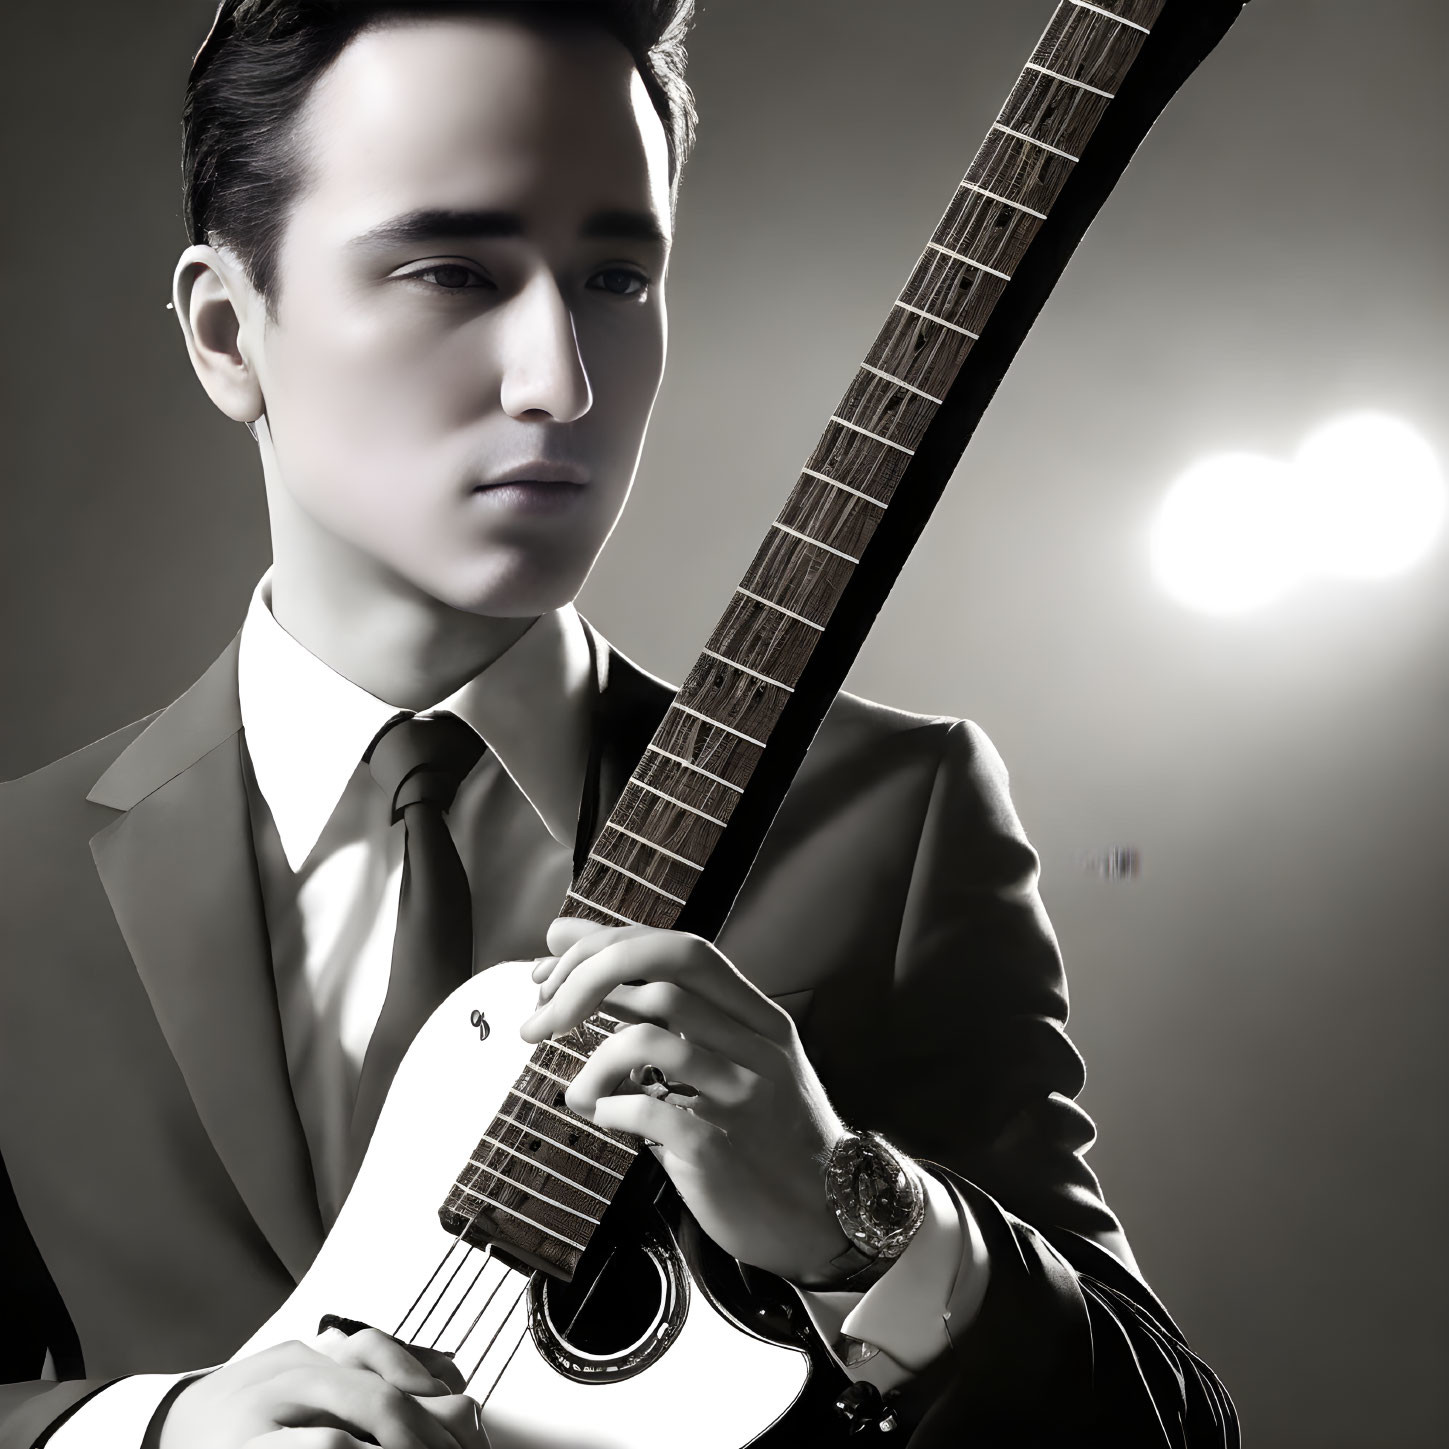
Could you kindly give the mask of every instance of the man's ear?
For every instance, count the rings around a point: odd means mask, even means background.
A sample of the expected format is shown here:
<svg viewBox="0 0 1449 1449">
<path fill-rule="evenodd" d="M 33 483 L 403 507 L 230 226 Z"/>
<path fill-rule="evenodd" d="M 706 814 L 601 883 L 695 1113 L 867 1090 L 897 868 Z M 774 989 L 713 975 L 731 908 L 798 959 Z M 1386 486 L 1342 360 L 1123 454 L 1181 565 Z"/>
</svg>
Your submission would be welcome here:
<svg viewBox="0 0 1449 1449">
<path fill-rule="evenodd" d="M 179 257 L 173 280 L 173 304 L 193 367 L 209 397 L 223 413 L 234 420 L 250 423 L 264 415 L 265 404 L 253 354 L 265 307 L 236 260 L 211 245 L 190 245 Z"/>
</svg>

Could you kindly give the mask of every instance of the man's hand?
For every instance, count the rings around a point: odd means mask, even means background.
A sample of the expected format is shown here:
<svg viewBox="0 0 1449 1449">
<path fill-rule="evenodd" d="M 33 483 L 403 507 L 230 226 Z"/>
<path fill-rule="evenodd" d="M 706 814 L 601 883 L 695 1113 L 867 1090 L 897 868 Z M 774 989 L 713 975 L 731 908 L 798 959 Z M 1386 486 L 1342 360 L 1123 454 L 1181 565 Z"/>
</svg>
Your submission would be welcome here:
<svg viewBox="0 0 1449 1449">
<path fill-rule="evenodd" d="M 462 1376 L 445 1354 L 405 1345 L 372 1328 L 348 1336 L 333 1328 L 309 1344 L 288 1342 L 228 1364 L 189 1384 L 172 1404 L 161 1429 L 160 1449 L 357 1449 L 373 1443 L 388 1449 L 487 1449 L 475 1402 L 464 1395 Z"/>
<path fill-rule="evenodd" d="M 644 927 L 606 927 L 560 917 L 548 932 L 549 956 L 533 972 L 542 986 L 539 1009 L 520 1028 L 525 1041 L 539 1041 L 576 1025 L 600 1006 L 630 1023 L 596 1048 L 565 1096 L 570 1109 L 601 1126 L 636 1133 L 658 1144 L 656 1154 L 691 1212 L 714 1241 L 737 1259 L 798 1281 L 823 1276 L 848 1243 L 825 1197 L 821 1164 L 844 1128 L 804 1053 L 791 1017 L 751 984 L 709 942 L 683 933 Z M 687 1109 L 642 1093 L 630 1076 L 648 1064 L 698 1091 Z"/>
</svg>

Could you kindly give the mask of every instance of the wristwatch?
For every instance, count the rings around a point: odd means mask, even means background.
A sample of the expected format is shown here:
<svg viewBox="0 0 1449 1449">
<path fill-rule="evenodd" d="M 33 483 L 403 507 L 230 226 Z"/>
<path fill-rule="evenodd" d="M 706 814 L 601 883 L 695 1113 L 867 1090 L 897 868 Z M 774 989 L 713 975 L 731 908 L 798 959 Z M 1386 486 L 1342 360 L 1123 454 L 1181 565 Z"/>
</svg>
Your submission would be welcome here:
<svg viewBox="0 0 1449 1449">
<path fill-rule="evenodd" d="M 881 1278 L 903 1252 L 925 1218 L 925 1191 L 918 1167 L 875 1132 L 845 1132 L 835 1144 L 825 1164 L 824 1180 L 827 1199 L 850 1245 L 831 1261 L 828 1280 L 800 1284 L 814 1289 L 862 1291 Z"/>
</svg>

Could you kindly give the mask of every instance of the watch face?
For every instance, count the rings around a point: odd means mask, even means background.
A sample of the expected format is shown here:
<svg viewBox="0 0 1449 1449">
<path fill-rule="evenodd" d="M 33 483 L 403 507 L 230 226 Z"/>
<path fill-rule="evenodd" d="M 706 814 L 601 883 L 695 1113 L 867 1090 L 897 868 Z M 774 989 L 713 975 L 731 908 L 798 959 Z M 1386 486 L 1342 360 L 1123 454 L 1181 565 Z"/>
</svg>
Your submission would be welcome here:
<svg viewBox="0 0 1449 1449">
<path fill-rule="evenodd" d="M 869 1151 L 857 1162 L 853 1178 L 853 1194 L 859 1215 L 864 1225 L 879 1232 L 889 1233 L 907 1226 L 913 1214 L 914 1201 L 910 1183 L 897 1165 L 882 1155 Z"/>
<path fill-rule="evenodd" d="M 848 1239 L 864 1254 L 885 1263 L 900 1255 L 924 1217 L 924 1195 L 908 1163 L 881 1139 L 849 1134 L 836 1147 L 825 1171 L 827 1196 Z"/>
</svg>

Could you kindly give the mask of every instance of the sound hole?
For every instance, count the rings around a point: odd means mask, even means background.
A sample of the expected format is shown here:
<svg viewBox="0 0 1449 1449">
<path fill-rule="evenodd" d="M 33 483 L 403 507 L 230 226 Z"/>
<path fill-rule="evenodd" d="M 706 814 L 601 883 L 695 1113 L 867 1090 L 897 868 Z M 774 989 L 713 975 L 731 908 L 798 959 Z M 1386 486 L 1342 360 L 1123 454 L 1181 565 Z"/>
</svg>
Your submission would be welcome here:
<svg viewBox="0 0 1449 1449">
<path fill-rule="evenodd" d="M 632 1376 L 658 1359 L 673 1341 L 682 1325 L 688 1309 L 688 1278 L 676 1246 L 666 1233 L 653 1233 L 638 1240 L 613 1242 L 600 1257 L 598 1269 L 567 1283 L 536 1273 L 530 1287 L 530 1328 L 539 1351 L 561 1374 L 582 1381 L 616 1380 Z"/>
</svg>

